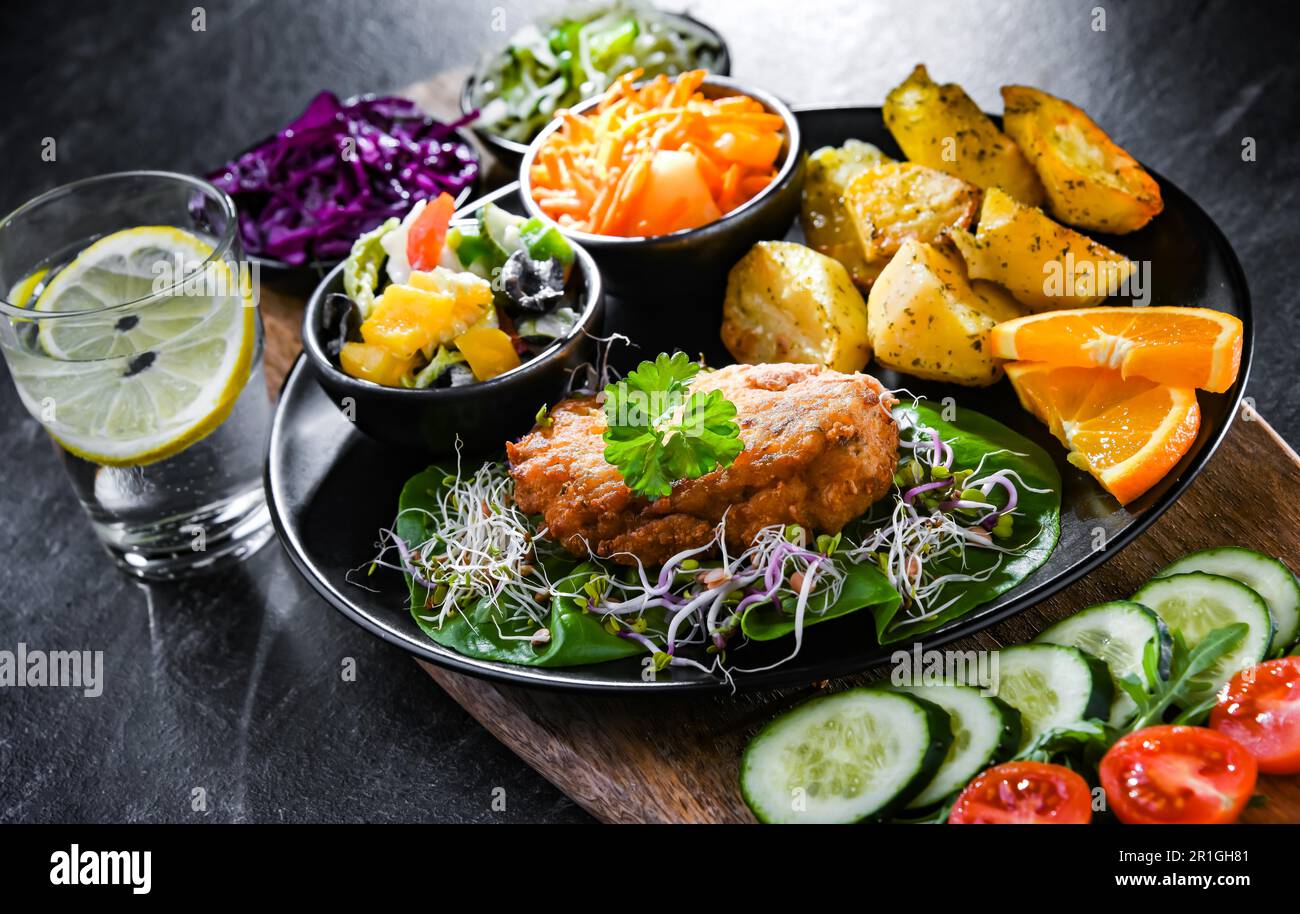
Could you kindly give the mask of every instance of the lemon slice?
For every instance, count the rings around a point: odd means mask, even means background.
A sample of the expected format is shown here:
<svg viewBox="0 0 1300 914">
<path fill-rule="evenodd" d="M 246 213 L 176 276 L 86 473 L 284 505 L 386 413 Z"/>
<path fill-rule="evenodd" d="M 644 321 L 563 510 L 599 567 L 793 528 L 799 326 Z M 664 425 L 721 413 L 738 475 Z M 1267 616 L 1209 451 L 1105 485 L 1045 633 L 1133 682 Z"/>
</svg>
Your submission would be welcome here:
<svg viewBox="0 0 1300 914">
<path fill-rule="evenodd" d="M 37 270 L 17 283 L 10 293 L 10 302 L 18 308 L 26 308 L 29 302 L 48 274 L 50 268 L 42 268 Z"/>
<path fill-rule="evenodd" d="M 155 462 L 180 452 L 212 431 L 228 416 L 250 373 L 255 346 L 255 318 L 252 297 L 244 295 L 228 263 L 213 261 L 201 282 L 194 282 L 139 307 L 112 307 L 152 295 L 163 265 L 189 273 L 212 254 L 212 247 L 201 238 L 174 227 L 148 226 L 119 231 L 90 245 L 51 280 L 32 306 L 35 312 L 87 312 L 39 321 L 36 351 L 11 352 L 13 374 L 26 405 L 68 451 L 105 466 L 131 466 Z"/>
</svg>

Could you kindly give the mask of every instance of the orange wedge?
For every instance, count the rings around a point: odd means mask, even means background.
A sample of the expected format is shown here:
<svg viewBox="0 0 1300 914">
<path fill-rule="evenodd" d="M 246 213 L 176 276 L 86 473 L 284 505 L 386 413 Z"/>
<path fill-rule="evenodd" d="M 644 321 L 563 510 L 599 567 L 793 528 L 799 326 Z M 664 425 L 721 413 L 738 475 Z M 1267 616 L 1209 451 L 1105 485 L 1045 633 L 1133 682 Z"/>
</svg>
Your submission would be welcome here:
<svg viewBox="0 0 1300 914">
<path fill-rule="evenodd" d="M 1242 346 L 1242 323 L 1237 317 L 1211 309 L 1183 307 L 1100 307 L 1039 313 L 997 324 L 991 334 L 992 354 L 1000 358 L 1051 363 L 1058 366 L 1103 367 L 1117 370 L 1123 378 L 1144 378 L 1171 386 L 1224 392 L 1234 383 L 1239 369 Z"/>
<path fill-rule="evenodd" d="M 1062 367 L 1040 362 L 1014 362 L 1004 366 L 1023 407 L 1048 425 L 1054 435 L 1070 449 L 1069 462 L 1093 475 L 1121 504 L 1127 504 L 1151 488 L 1174 467 L 1194 441 L 1199 427 L 1199 409 L 1194 388 L 1159 384 L 1144 378 L 1124 378 L 1118 370 L 1107 368 Z"/>
</svg>

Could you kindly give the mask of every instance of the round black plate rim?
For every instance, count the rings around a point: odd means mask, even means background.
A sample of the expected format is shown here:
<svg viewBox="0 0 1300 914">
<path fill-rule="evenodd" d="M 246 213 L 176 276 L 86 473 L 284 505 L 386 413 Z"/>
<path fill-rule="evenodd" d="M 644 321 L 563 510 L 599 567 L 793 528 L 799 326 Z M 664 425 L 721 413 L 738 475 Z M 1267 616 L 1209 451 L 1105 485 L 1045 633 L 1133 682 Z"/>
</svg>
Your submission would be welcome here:
<svg viewBox="0 0 1300 914">
<path fill-rule="evenodd" d="M 327 581 L 305 554 L 299 537 L 285 523 L 277 494 L 277 456 L 283 431 L 284 401 L 299 383 L 312 382 L 305 370 L 304 357 L 299 355 L 284 382 L 268 441 L 263 477 L 273 524 L 295 567 L 328 603 L 352 621 L 386 641 L 439 666 L 492 681 L 563 691 L 604 694 L 752 691 L 807 685 L 811 680 L 806 671 L 777 669 L 765 672 L 761 678 L 737 677 L 730 683 L 722 679 L 594 681 L 560 668 L 527 667 L 467 657 L 431 641 L 419 643 L 370 620 Z M 1244 272 L 1234 251 L 1223 232 L 1193 198 L 1179 191 L 1212 232 L 1225 258 L 1225 263 L 1242 295 L 1237 305 L 1243 325 L 1243 345 L 1239 377 L 1229 392 L 1219 395 L 1232 398 L 1228 418 L 1197 454 L 1180 477 L 1132 523 L 1100 549 L 1067 571 L 1031 587 L 994 611 L 966 616 L 914 641 L 899 642 L 897 650 L 932 649 L 976 633 L 1044 601 L 1096 569 L 1137 539 L 1184 493 L 1221 446 L 1236 419 L 1253 362 L 1254 340 L 1253 310 Z M 879 665 L 848 658 L 823 663 L 814 679 L 833 679 L 851 675 Z M 840 105 L 793 106 L 795 114 L 822 112 L 880 113 L 880 106 Z M 1176 188 L 1155 171 L 1151 173 L 1163 183 Z M 393 611 L 406 612 L 405 605 Z"/>
</svg>

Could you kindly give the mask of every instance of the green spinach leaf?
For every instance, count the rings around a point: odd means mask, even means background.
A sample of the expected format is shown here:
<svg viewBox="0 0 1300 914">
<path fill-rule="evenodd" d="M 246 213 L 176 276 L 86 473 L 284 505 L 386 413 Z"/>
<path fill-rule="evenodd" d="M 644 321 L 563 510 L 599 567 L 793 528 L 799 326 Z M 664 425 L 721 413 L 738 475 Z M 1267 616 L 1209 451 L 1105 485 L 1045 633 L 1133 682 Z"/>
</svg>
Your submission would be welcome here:
<svg viewBox="0 0 1300 914">
<path fill-rule="evenodd" d="M 896 611 L 902 599 L 879 568 L 869 564 L 854 564 L 839 560 L 846 577 L 839 596 L 831 606 L 826 606 L 829 593 L 810 599 L 803 621 L 805 627 L 842 616 L 868 607 L 883 612 Z M 794 606 L 790 605 L 780 608 L 770 602 L 748 608 L 741 620 L 742 632 L 751 639 L 762 641 L 772 640 L 794 632 Z"/>
<path fill-rule="evenodd" d="M 915 423 L 934 429 L 954 450 L 954 469 L 974 469 L 984 457 L 981 474 L 1000 469 L 1014 470 L 1029 486 L 1050 491 L 1036 494 L 1021 487 L 1012 536 L 996 544 L 1016 551 L 1015 555 L 1002 556 L 1002 565 L 984 581 L 954 584 L 943 592 L 939 603 L 957 598 L 942 611 L 919 622 L 910 622 L 898 602 L 880 604 L 872 608 L 881 645 L 910 640 L 963 616 L 1024 580 L 1048 559 L 1059 537 L 1061 478 L 1050 456 L 1040 447 L 1004 425 L 976 411 L 955 406 L 954 422 L 945 420 L 942 406 L 925 400 L 915 406 L 905 404 L 895 408 L 895 415 L 910 413 Z M 968 549 L 964 568 L 958 556 L 932 561 L 928 566 L 935 576 L 951 573 L 979 574 L 995 566 L 998 557 L 991 550 Z"/>
<path fill-rule="evenodd" d="M 646 649 L 636 642 L 608 632 L 599 616 L 584 610 L 573 597 L 564 596 L 550 597 L 546 640 L 533 643 L 539 627 L 526 617 L 510 621 L 517 607 L 481 600 L 471 607 L 448 616 L 440 623 L 432 618 L 436 612 L 424 608 L 430 592 L 408 575 L 412 617 L 431 640 L 469 657 L 529 666 L 571 666 L 598 663 L 643 653 Z M 413 547 L 436 534 L 429 514 L 436 506 L 436 496 L 446 485 L 450 469 L 433 465 L 410 479 L 402 490 L 395 532 Z M 558 592 L 581 593 L 584 584 L 601 571 L 596 565 L 561 555 L 547 560 L 546 569 Z M 652 626 L 662 626 L 662 613 L 649 612 L 645 620 Z"/>
</svg>

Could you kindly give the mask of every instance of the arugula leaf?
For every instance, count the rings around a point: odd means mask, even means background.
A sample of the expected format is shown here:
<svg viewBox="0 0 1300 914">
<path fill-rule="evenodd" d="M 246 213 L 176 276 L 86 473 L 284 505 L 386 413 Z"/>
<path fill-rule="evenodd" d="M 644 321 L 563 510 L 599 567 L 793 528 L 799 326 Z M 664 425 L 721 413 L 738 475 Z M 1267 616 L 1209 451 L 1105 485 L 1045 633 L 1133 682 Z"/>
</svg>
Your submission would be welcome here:
<svg viewBox="0 0 1300 914">
<path fill-rule="evenodd" d="M 1099 758 L 1109 746 L 1111 734 L 1105 724 L 1099 720 L 1091 719 L 1054 727 L 1043 732 L 1015 755 L 1014 760 L 1027 760 L 1048 762 L 1063 754 L 1082 749 L 1092 748 Z"/>
<path fill-rule="evenodd" d="M 1132 674 L 1121 679 L 1117 682 L 1138 706 L 1138 713 L 1124 732 L 1132 732 L 1163 722 L 1163 714 L 1170 706 L 1182 704 L 1188 696 L 1203 690 L 1206 684 L 1198 678 L 1226 654 L 1234 650 L 1250 631 L 1245 623 L 1235 623 L 1211 631 L 1190 651 L 1180 632 L 1174 631 L 1170 673 L 1167 680 L 1151 673 L 1158 667 L 1157 645 L 1153 642 L 1148 644 L 1144 658 L 1144 667 L 1149 681 L 1154 684 L 1151 691 Z M 1198 722 L 1215 704 L 1216 696 L 1211 696 L 1195 704 L 1184 707 L 1173 723 L 1186 724 Z"/>
<path fill-rule="evenodd" d="M 928 810 L 913 810 L 905 809 L 888 820 L 892 824 L 921 825 L 943 825 L 947 823 L 957 799 L 962 791 L 957 790 L 940 802 L 938 806 Z"/>
<path fill-rule="evenodd" d="M 604 458 L 618 469 L 632 492 L 652 499 L 669 495 L 676 480 L 698 478 L 717 468 L 729 466 L 743 448 L 735 418 L 737 408 L 718 391 L 690 392 L 689 385 L 702 368 L 679 351 L 671 356 L 662 353 L 653 361 L 644 361 L 621 381 L 606 386 L 604 407 L 606 422 Z"/>
</svg>

